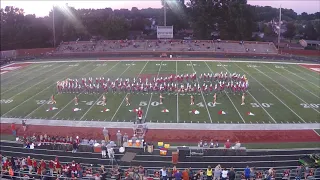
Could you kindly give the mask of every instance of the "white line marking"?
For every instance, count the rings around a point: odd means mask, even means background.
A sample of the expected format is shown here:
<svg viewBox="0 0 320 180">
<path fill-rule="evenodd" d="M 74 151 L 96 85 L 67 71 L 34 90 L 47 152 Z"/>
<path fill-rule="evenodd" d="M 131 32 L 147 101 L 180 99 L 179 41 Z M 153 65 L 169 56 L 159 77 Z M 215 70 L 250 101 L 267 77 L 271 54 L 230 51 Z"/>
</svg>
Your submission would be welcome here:
<svg viewBox="0 0 320 180">
<path fill-rule="evenodd" d="M 72 100 L 69 102 L 55 114 L 51 119 L 52 119 L 56 116 L 64 109 L 70 104 L 74 101 Z M 102 75 L 105 75 L 106 74 L 118 64 L 120 63 L 120 61 L 114 65 L 107 71 Z M 82 91 L 82 92 L 77 95 L 78 98 L 85 90 Z M 97 68 L 98 67 L 100 66 L 96 66 L 96 68 L 94 68 L 94 69 L 89 72 L 91 72 Z M 86 75 L 89 73 L 84 74 Z"/>
<path fill-rule="evenodd" d="M 235 63 L 235 65 L 239 67 L 240 69 L 251 77 L 263 87 L 271 94 L 276 98 L 284 105 L 293 113 L 301 120 L 305 123 L 307 122 L 302 118 L 294 111 L 280 99 L 268 89 L 260 82 L 247 72 Z"/>
<path fill-rule="evenodd" d="M 292 80 L 288 78 L 282 74 L 276 71 L 271 68 L 267 67 L 269 66 L 263 65 L 266 67 L 280 75 L 284 77 L 290 81 L 297 85 L 303 89 L 307 91 L 311 94 L 318 98 L 320 97 L 318 96 L 307 89 L 302 86 L 298 84 Z"/>
<path fill-rule="evenodd" d="M 314 130 L 316 129 L 312 129 L 319 137 L 320 135 L 317 131 Z"/>
<path fill-rule="evenodd" d="M 1 92 L 1 96 L 2 95 L 7 92 L 12 90 L 19 86 L 22 86 L 20 85 L 24 84 L 29 81 L 34 80 L 32 79 L 26 79 L 28 80 L 24 81 L 21 83 L 12 87 L 11 88 L 6 90 L 6 91 Z M 38 70 L 44 70 L 44 73 L 39 74 L 41 75 L 36 74 L 36 76 L 32 78 L 36 78 L 48 73 L 48 71 L 46 71 L 46 68 L 40 69 L 42 68 L 38 68 Z M 32 70 L 27 73 L 22 76 L 26 76 L 25 77 L 32 73 L 35 73 L 34 70 Z M 37 73 L 37 70 L 36 71 Z"/>
<path fill-rule="evenodd" d="M 307 82 L 308 82 L 314 85 L 319 88 L 320 88 L 320 86 L 309 81 L 303 78 L 295 73 L 292 72 L 286 69 L 283 69 L 294 75 L 306 81 Z M 319 82 L 320 77 L 318 77 L 317 79 Z M 312 75 L 312 77 L 313 77 L 313 76 Z"/>
<path fill-rule="evenodd" d="M 20 92 L 9 98 L 7 99 L 12 99 L 17 96 L 26 91 L 34 87 L 39 84 L 40 84 L 50 78 L 51 78 L 51 76 L 47 78 L 46 78 L 41 81 L 40 81 L 37 83 L 31 86 Z M 47 73 L 53 71 L 58 68 L 64 65 L 62 64 L 56 67 L 50 71 L 46 72 Z M 54 75 L 58 74 L 59 73 L 55 73 Z M 68 69 L 67 67 L 65 70 Z"/>
<path fill-rule="evenodd" d="M 145 119 L 147 119 L 147 116 L 148 112 L 151 102 L 153 96 L 153 92 L 150 97 L 148 105 L 146 110 Z M 163 61 L 161 61 L 160 66 L 158 70 L 158 72 L 156 78 L 156 80 L 159 76 L 159 72 L 160 73 Z"/>
<path fill-rule="evenodd" d="M 129 93 L 127 93 L 125 97 L 123 99 L 121 103 L 114 114 L 111 119 L 112 122 L 114 118 L 117 113 L 121 107 L 123 103 L 124 102 L 126 97 Z M 141 74 L 145 68 L 149 61 L 146 62 L 146 63 L 139 73 L 137 77 L 138 78 Z"/>
<path fill-rule="evenodd" d="M 177 123 L 179 123 L 179 100 L 178 96 L 179 98 L 179 94 L 178 91 L 176 95 L 177 97 Z M 176 60 L 176 77 L 178 73 L 178 64 Z"/>
<path fill-rule="evenodd" d="M 244 119 L 240 113 L 235 105 L 232 100 L 226 92 L 224 90 L 224 92 L 227 96 L 230 101 L 237 112 L 240 117 L 244 123 L 246 123 Z M 214 73 L 210 67 L 209 66 L 207 62 L 205 62 L 205 63 L 211 72 L 212 73 Z M 224 66 L 221 66 L 224 68 L 229 72 Z M 220 65 L 223 65 L 221 63 L 220 63 L 219 61 Z"/>
<path fill-rule="evenodd" d="M 44 91 L 48 89 L 52 86 L 56 84 L 55 82 L 54 84 L 53 84 L 42 90 L 34 95 L 30 97 L 29 98 L 18 105 L 4 114 L 2 115 L 4 116 L 15 109 L 31 99 Z M 56 76 L 55 75 L 65 71 L 69 69 L 70 68 L 72 67 L 70 67 L 66 68 L 66 69 L 62 71 L 58 71 L 58 72 L 50 76 L 50 79 L 52 76 Z M 44 81 L 48 79 L 47 77 L 46 79 L 42 80 Z M 37 84 L 39 84 L 38 82 Z"/>
<path fill-rule="evenodd" d="M 85 116 L 95 105 L 102 97 L 104 94 L 103 92 L 101 95 L 90 107 L 83 115 L 80 119 L 81 121 Z M 118 78 L 122 76 L 131 66 L 132 68 L 132 63 L 133 63 L 132 61 L 131 65 L 126 68 L 118 77 Z"/>
<path fill-rule="evenodd" d="M 202 90 L 202 87 L 200 91 L 204 102 L 204 103 L 207 110 L 208 115 L 211 122 L 212 123 L 213 123 L 209 110 L 207 106 L 207 104 L 204 97 Z M 191 60 L 190 62 L 191 66 L 194 72 L 196 72 L 194 68 L 194 66 Z M 196 79 L 199 85 L 200 85 L 198 78 L 198 77 L 197 75 L 197 79 Z"/>
<path fill-rule="evenodd" d="M 276 81 L 272 78 L 267 75 L 263 72 L 256 68 L 253 69 L 255 69 L 260 72 L 260 73 L 264 75 L 281 86 L 281 87 L 285 89 L 293 95 L 299 99 L 303 102 L 307 104 L 309 104 L 291 91 L 285 87 L 280 83 Z M 314 109 L 316 112 L 320 113 L 318 110 L 312 107 L 310 108 Z"/>
<path fill-rule="evenodd" d="M 261 61 L 249 61 L 231 60 L 224 59 L 222 60 L 218 60 L 214 59 L 212 60 L 194 59 L 190 61 L 202 61 L 219 62 L 225 62 L 223 63 L 232 62 L 249 63 L 258 63 L 275 64 L 291 64 L 298 65 L 296 64 L 309 65 L 317 65 L 319 64 L 313 63 L 301 63 L 283 62 L 279 62 Z M 24 62 L 27 63 L 36 63 L 34 64 L 41 63 L 53 63 L 66 62 L 70 63 L 71 62 L 79 63 L 77 62 L 88 62 L 92 61 L 97 62 L 106 62 L 119 61 L 119 59 L 112 59 L 108 60 L 81 60 L 63 61 L 41 61 L 35 62 L 29 61 L 31 62 Z M 143 59 L 135 61 L 135 62 L 142 61 L 147 61 L 154 60 L 149 58 L 144 60 Z M 191 60 L 177 60 L 183 62 L 187 62 Z M 120 60 L 123 61 L 131 61 L 133 60 L 126 59 L 128 60 L 122 59 Z M 162 59 L 153 59 L 159 61 Z M 165 60 L 168 61 L 172 61 L 170 60 Z"/>
<path fill-rule="evenodd" d="M 26 116 L 25 117 L 25 118 L 29 118 L 31 114 L 32 114 L 41 107 L 45 105 L 45 103 L 41 105 L 34 110 Z M 73 72 L 72 74 L 85 67 L 93 63 L 88 63 L 88 64 Z M 95 68 L 92 70 L 88 72 L 92 72 Z M 64 77 L 62 80 L 61 78 L 61 81 L 65 79 Z M 67 75 L 70 76 L 70 74 Z M 61 111 L 60 109 L 59 113 Z M 54 118 L 53 116 L 52 118 Z"/>
</svg>

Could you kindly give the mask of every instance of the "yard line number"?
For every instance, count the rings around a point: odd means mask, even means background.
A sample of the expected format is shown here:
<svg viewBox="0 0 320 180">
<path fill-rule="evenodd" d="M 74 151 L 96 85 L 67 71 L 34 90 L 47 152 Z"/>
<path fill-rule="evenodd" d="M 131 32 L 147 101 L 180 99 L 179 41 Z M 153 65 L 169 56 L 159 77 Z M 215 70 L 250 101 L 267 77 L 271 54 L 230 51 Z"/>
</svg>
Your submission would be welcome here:
<svg viewBox="0 0 320 180">
<path fill-rule="evenodd" d="M 132 66 L 137 64 L 124 64 L 127 66 Z"/>
<path fill-rule="evenodd" d="M 68 65 L 71 67 L 76 67 L 80 65 L 78 64 L 77 62 L 76 64 Z"/>
<path fill-rule="evenodd" d="M 250 68 L 256 68 L 260 66 L 254 65 L 249 64 L 249 65 L 246 66 Z"/>
<path fill-rule="evenodd" d="M 269 108 L 274 104 L 270 103 L 261 103 L 261 106 L 257 103 L 250 103 L 253 108 L 261 108 L 259 107 L 267 108 Z"/>
<path fill-rule="evenodd" d="M 281 69 L 285 69 L 287 67 L 275 65 L 275 68 Z"/>
<path fill-rule="evenodd" d="M 98 64 L 95 66 L 107 66 L 107 64 Z"/>
<path fill-rule="evenodd" d="M 13 102 L 13 100 L 9 99 L 10 100 L 2 99 L 0 101 L 1 104 L 8 104 Z"/>
<path fill-rule="evenodd" d="M 53 104 L 53 102 L 49 100 L 36 100 L 36 102 L 38 105 L 47 104 Z"/>
<path fill-rule="evenodd" d="M 167 64 L 156 64 L 156 66 L 167 66 Z"/>
<path fill-rule="evenodd" d="M 198 64 L 187 64 L 187 66 L 193 66 L 191 65 L 196 66 L 201 66 Z"/>
<path fill-rule="evenodd" d="M 320 106 L 320 104 L 311 104 L 301 103 L 300 105 L 304 108 L 319 108 Z"/>
<path fill-rule="evenodd" d="M 53 65 L 44 65 L 40 67 L 43 67 L 41 68 L 51 67 Z"/>
<path fill-rule="evenodd" d="M 230 65 L 223 64 L 219 64 L 216 66 L 221 67 L 226 67 Z"/>
</svg>

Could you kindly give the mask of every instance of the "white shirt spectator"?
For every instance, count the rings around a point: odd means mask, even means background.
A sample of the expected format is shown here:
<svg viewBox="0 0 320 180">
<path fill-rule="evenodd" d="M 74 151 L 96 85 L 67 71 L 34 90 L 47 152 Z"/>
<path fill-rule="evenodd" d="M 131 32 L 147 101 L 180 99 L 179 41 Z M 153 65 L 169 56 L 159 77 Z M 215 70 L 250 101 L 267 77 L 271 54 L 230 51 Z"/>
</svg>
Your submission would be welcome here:
<svg viewBox="0 0 320 180">
<path fill-rule="evenodd" d="M 234 147 L 236 149 L 240 149 L 241 145 L 241 144 L 238 140 L 238 143 L 237 141 Z"/>
<path fill-rule="evenodd" d="M 166 170 L 162 169 L 160 171 L 162 177 L 166 177 L 167 175 L 167 174 Z"/>
<path fill-rule="evenodd" d="M 222 173 L 222 178 L 227 178 L 228 174 L 228 171 L 227 170 L 223 170 Z"/>
</svg>

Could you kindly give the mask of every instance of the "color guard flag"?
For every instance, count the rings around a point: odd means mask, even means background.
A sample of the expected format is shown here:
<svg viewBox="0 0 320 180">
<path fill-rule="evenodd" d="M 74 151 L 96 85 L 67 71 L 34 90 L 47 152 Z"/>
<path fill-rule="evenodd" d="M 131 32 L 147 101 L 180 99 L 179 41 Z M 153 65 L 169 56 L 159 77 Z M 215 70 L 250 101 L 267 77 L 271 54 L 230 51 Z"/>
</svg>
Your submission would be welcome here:
<svg viewBox="0 0 320 180">
<path fill-rule="evenodd" d="M 49 112 L 47 111 L 52 111 L 57 109 L 59 108 L 53 107 L 50 108 L 45 111 Z"/>
<path fill-rule="evenodd" d="M 220 110 L 218 113 L 218 114 L 223 115 L 227 114 L 226 113 L 225 111 Z"/>
<path fill-rule="evenodd" d="M 196 114 L 196 115 L 200 113 L 198 110 L 193 110 L 188 112 L 191 113 Z"/>
<path fill-rule="evenodd" d="M 160 112 L 169 112 L 169 110 L 167 109 L 165 109 Z"/>
<path fill-rule="evenodd" d="M 73 110 L 74 112 L 82 110 L 79 108 L 74 108 Z"/>
<path fill-rule="evenodd" d="M 247 115 L 252 116 L 254 116 L 254 114 L 250 112 L 248 112 Z"/>
<path fill-rule="evenodd" d="M 137 112 L 139 110 L 137 109 L 132 109 L 134 110 L 129 110 L 129 112 Z"/>
<path fill-rule="evenodd" d="M 106 108 L 101 111 L 102 112 L 107 112 L 111 110 Z"/>
</svg>

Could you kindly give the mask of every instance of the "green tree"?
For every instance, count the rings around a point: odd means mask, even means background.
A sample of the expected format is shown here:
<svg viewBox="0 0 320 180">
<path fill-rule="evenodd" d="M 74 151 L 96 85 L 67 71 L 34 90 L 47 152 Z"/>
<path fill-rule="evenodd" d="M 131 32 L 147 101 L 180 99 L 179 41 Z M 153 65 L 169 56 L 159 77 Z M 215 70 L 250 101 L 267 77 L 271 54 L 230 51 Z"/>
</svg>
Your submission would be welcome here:
<svg viewBox="0 0 320 180">
<path fill-rule="evenodd" d="M 286 25 L 286 29 L 288 29 L 284 32 L 283 36 L 284 34 L 284 37 L 290 39 L 290 43 L 292 39 L 296 34 L 296 26 L 292 23 L 287 23 Z"/>
</svg>

